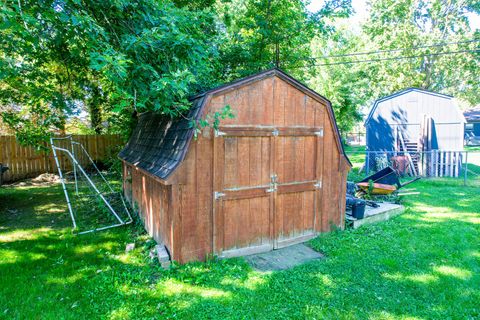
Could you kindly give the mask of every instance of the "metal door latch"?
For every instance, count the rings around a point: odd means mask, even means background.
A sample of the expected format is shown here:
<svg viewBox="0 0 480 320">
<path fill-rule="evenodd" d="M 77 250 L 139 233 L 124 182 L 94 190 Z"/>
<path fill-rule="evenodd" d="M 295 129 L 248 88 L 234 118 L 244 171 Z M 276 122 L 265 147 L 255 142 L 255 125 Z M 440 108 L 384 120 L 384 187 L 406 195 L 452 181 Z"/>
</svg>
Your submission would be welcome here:
<svg viewBox="0 0 480 320">
<path fill-rule="evenodd" d="M 215 135 L 214 133 L 215 137 L 224 136 L 227 134 L 224 132 L 218 131 L 220 130 L 215 130 Z"/>
<path fill-rule="evenodd" d="M 227 194 L 219 192 L 214 192 L 214 199 L 217 200 L 220 198 L 225 196 Z"/>
<path fill-rule="evenodd" d="M 314 187 L 318 189 L 321 188 L 322 188 L 322 181 L 318 181 L 315 185 L 314 183 Z"/>
<path fill-rule="evenodd" d="M 320 137 L 323 137 L 324 133 L 323 128 L 319 130 L 320 131 L 315 132 L 315 136 L 316 135 Z"/>
<path fill-rule="evenodd" d="M 277 175 L 272 173 L 271 178 L 270 188 L 265 191 L 269 193 L 273 192 L 276 192 L 277 190 Z"/>
<path fill-rule="evenodd" d="M 272 131 L 272 135 L 274 136 L 278 136 L 279 134 L 278 128 L 277 130 L 276 128 Z"/>
</svg>

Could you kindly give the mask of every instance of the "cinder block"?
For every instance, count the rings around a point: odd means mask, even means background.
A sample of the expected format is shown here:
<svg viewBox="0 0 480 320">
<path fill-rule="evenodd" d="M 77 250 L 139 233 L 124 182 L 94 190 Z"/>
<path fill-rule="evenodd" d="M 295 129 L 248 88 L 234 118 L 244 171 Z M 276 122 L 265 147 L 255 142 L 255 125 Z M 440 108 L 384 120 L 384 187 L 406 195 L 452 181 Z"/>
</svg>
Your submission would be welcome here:
<svg viewBox="0 0 480 320">
<path fill-rule="evenodd" d="M 160 244 L 155 246 L 155 251 L 156 251 L 159 262 L 162 267 L 162 268 L 167 269 L 170 267 L 171 263 L 170 257 L 168 252 L 164 245 Z"/>
</svg>

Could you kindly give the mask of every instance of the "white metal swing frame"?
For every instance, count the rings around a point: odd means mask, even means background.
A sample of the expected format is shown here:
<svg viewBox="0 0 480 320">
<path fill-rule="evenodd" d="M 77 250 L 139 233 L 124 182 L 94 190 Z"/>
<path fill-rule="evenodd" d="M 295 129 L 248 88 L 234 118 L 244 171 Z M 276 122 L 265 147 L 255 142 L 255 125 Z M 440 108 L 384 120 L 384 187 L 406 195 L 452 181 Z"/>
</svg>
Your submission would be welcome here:
<svg viewBox="0 0 480 320">
<path fill-rule="evenodd" d="M 74 230 L 77 230 L 77 225 L 67 188 L 66 189 L 66 184 L 58 158 L 57 151 L 61 151 L 68 155 L 72 163 L 75 183 L 75 191 L 78 195 L 78 187 L 77 174 L 82 174 L 86 179 L 89 185 L 92 187 L 96 194 L 103 202 L 118 222 L 111 225 L 79 232 L 76 234 L 84 234 L 104 230 L 129 224 L 133 221 L 132 217 L 125 202 L 123 195 L 120 192 L 120 198 L 128 218 L 126 221 L 122 219 L 112 207 L 95 185 L 79 162 L 76 160 L 74 149 L 74 145 L 78 145 L 86 155 L 89 161 L 106 184 L 110 190 L 112 194 L 116 193 L 96 165 L 86 150 L 81 143 L 74 141 L 71 135 L 63 137 L 54 137 L 50 138 L 50 141 L 55 162 L 58 169 L 60 179 L 62 184 L 62 188 L 65 196 L 69 212 L 72 222 Z M 57 146 L 56 146 L 54 142 L 59 140 L 69 140 L 71 150 Z"/>
</svg>

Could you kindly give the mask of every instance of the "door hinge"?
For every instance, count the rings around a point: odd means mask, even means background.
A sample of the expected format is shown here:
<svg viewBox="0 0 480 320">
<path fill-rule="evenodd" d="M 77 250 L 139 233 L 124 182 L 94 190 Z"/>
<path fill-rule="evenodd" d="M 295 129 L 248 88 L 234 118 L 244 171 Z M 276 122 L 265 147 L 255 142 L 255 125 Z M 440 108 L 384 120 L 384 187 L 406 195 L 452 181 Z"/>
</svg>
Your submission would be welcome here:
<svg viewBox="0 0 480 320">
<path fill-rule="evenodd" d="M 318 181 L 315 185 L 314 183 L 314 187 L 318 189 L 321 188 L 322 188 L 322 181 Z"/>
<path fill-rule="evenodd" d="M 215 130 L 215 135 L 214 133 L 215 137 L 224 136 L 227 134 L 224 132 L 218 131 L 220 130 Z"/>
<path fill-rule="evenodd" d="M 320 137 L 323 137 L 324 133 L 323 127 L 322 129 L 318 130 L 320 131 L 315 132 L 315 136 L 316 135 Z"/>
<path fill-rule="evenodd" d="M 227 194 L 219 192 L 214 192 L 214 199 L 217 200 L 220 198 L 225 196 Z"/>
</svg>

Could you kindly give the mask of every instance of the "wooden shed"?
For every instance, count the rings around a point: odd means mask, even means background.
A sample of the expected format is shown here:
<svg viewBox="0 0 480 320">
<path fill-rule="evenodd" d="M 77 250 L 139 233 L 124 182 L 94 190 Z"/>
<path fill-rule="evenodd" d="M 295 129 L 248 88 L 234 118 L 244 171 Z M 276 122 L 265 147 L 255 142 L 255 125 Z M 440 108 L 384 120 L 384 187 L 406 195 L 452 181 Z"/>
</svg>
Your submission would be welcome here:
<svg viewBox="0 0 480 320">
<path fill-rule="evenodd" d="M 228 257 L 267 251 L 308 240 L 321 232 L 328 232 L 334 227 L 342 228 L 344 224 L 346 177 L 351 165 L 343 150 L 333 112 L 329 101 L 278 69 L 271 69 L 203 93 L 192 98 L 193 105 L 188 116 L 173 120 L 150 113 L 140 115 L 138 124 L 125 148 L 119 155 L 123 162 L 123 184 L 126 197 L 140 215 L 148 232 L 157 242 L 165 245 L 172 259 L 182 263 L 193 260 L 202 260 L 210 254 Z M 204 129 L 195 140 L 189 119 L 199 119 L 230 104 L 236 117 L 222 121 L 218 130 Z"/>
</svg>

